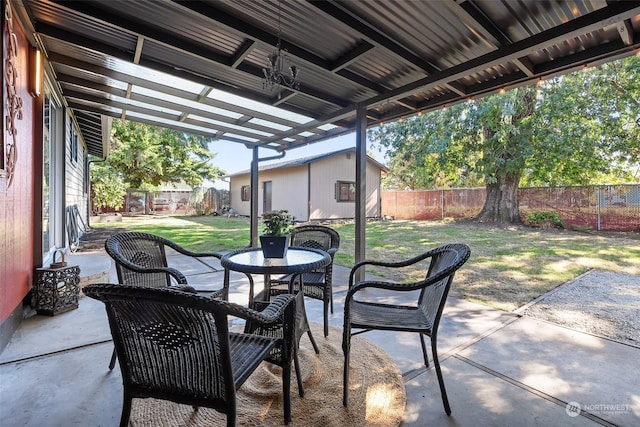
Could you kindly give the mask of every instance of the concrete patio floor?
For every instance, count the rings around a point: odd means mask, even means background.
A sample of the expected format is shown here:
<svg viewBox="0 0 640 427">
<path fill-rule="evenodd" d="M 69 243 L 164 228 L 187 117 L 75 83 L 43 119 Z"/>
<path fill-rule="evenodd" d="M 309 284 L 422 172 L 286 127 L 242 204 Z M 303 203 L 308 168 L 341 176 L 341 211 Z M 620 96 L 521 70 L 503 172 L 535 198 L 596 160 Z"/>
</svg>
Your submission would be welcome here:
<svg viewBox="0 0 640 427">
<path fill-rule="evenodd" d="M 405 379 L 407 401 L 403 426 L 584 426 L 599 425 L 640 426 L 640 349 L 542 321 L 496 310 L 455 298 L 449 298 L 439 330 L 438 346 L 444 378 L 453 413 L 449 417 L 444 413 L 434 369 L 424 369 L 418 336 L 414 334 L 371 332 L 362 336 L 385 350 L 397 363 Z M 119 369 L 108 371 L 108 364 L 113 348 L 103 303 L 81 296 L 79 308 L 53 317 L 33 315 L 27 318 L 0 355 L 0 426 L 118 426 L 122 402 L 122 387 Z M 69 255 L 69 265 L 80 265 L 83 280 L 108 277 L 115 283 L 115 273 L 110 260 L 103 251 Z M 329 321 L 331 325 L 341 328 L 344 297 L 346 293 L 348 272 L 346 268 L 336 267 L 334 271 L 334 313 Z M 198 289 L 215 280 L 221 280 L 222 272 L 208 274 L 201 264 L 192 264 L 173 256 L 170 263 L 183 271 Z M 230 300 L 242 304 L 247 302 L 248 284 L 242 275 L 232 274 Z M 322 322 L 322 302 L 306 299 L 306 309 L 310 321 Z M 256 292 L 262 288 L 261 278 L 256 277 Z M 341 390 L 336 390 L 336 398 L 341 398 Z"/>
</svg>

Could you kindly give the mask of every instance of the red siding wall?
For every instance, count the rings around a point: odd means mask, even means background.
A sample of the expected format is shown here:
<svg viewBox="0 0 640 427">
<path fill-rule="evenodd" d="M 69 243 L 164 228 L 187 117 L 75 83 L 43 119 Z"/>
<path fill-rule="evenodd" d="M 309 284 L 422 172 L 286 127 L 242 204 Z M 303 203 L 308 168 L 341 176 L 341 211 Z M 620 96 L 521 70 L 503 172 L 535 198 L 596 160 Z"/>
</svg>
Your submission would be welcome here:
<svg viewBox="0 0 640 427">
<path fill-rule="evenodd" d="M 22 120 L 16 120 L 16 135 L 17 161 L 11 185 L 7 188 L 7 177 L 0 177 L 0 322 L 4 321 L 21 302 L 31 288 L 34 265 L 33 250 L 34 229 L 33 225 L 34 211 L 34 197 L 41 197 L 34 194 L 34 146 L 40 148 L 41 144 L 34 144 L 34 123 L 35 99 L 28 94 L 28 73 L 29 44 L 14 14 L 13 28 L 18 44 L 18 55 L 16 59 L 18 93 L 22 99 Z M 7 132 L 6 123 L 7 110 L 6 103 L 6 89 L 3 68 L 3 88 L 2 143 L 6 144 L 13 137 Z M 3 45 L 3 64 L 8 50 Z"/>
</svg>

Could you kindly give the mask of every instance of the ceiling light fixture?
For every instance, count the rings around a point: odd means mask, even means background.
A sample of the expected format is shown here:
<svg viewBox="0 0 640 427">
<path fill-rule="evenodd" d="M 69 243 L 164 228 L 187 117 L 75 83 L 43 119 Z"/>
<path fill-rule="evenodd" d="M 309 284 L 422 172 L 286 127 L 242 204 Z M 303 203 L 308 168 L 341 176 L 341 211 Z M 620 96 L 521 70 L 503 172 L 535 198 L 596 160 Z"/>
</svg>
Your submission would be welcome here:
<svg viewBox="0 0 640 427">
<path fill-rule="evenodd" d="M 267 67 L 263 68 L 264 78 L 262 88 L 272 90 L 281 86 L 286 86 L 293 89 L 299 89 L 299 83 L 298 79 L 299 69 L 296 65 L 291 65 L 288 56 L 288 51 L 281 48 L 281 4 L 279 0 L 278 5 L 278 22 L 277 43 L 275 49 L 268 57 Z M 289 74 L 285 74 L 283 70 L 288 68 Z M 279 92 L 278 97 L 281 97 Z"/>
</svg>

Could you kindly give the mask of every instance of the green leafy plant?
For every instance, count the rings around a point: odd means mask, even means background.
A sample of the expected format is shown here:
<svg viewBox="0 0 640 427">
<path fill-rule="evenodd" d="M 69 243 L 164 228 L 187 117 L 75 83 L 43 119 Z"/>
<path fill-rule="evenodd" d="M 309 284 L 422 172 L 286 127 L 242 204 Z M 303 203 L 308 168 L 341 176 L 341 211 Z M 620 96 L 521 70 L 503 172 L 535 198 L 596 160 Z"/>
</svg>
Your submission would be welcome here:
<svg viewBox="0 0 640 427">
<path fill-rule="evenodd" d="M 295 217 L 288 212 L 288 210 L 278 210 L 274 211 L 263 213 L 263 234 L 271 236 L 283 236 L 289 234 L 295 226 Z"/>
<path fill-rule="evenodd" d="M 565 224 L 560 217 L 557 212 L 548 211 L 544 212 L 535 212 L 530 214 L 526 216 L 526 221 L 531 224 L 535 226 L 547 229 L 548 228 L 565 228 Z"/>
</svg>

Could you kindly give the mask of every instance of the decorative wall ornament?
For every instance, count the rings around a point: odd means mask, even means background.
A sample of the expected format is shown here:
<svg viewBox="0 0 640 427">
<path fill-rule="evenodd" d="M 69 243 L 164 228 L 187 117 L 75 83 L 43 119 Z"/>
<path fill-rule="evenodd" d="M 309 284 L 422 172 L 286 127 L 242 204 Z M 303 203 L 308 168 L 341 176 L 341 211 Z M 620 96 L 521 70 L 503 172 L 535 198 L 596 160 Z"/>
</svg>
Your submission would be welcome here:
<svg viewBox="0 0 640 427">
<path fill-rule="evenodd" d="M 16 120 L 22 120 L 22 107 L 23 103 L 22 98 L 18 93 L 18 81 L 19 75 L 16 65 L 18 54 L 18 46 L 17 37 L 13 30 L 12 12 L 10 2 L 5 0 L 5 25 L 6 47 L 6 54 L 4 67 L 5 77 L 6 96 L 7 112 L 5 125 L 7 131 L 12 138 L 6 142 L 5 153 L 5 169 L 7 180 L 6 186 L 9 187 L 11 184 L 17 160 L 17 154 L 16 149 L 17 137 Z"/>
</svg>

